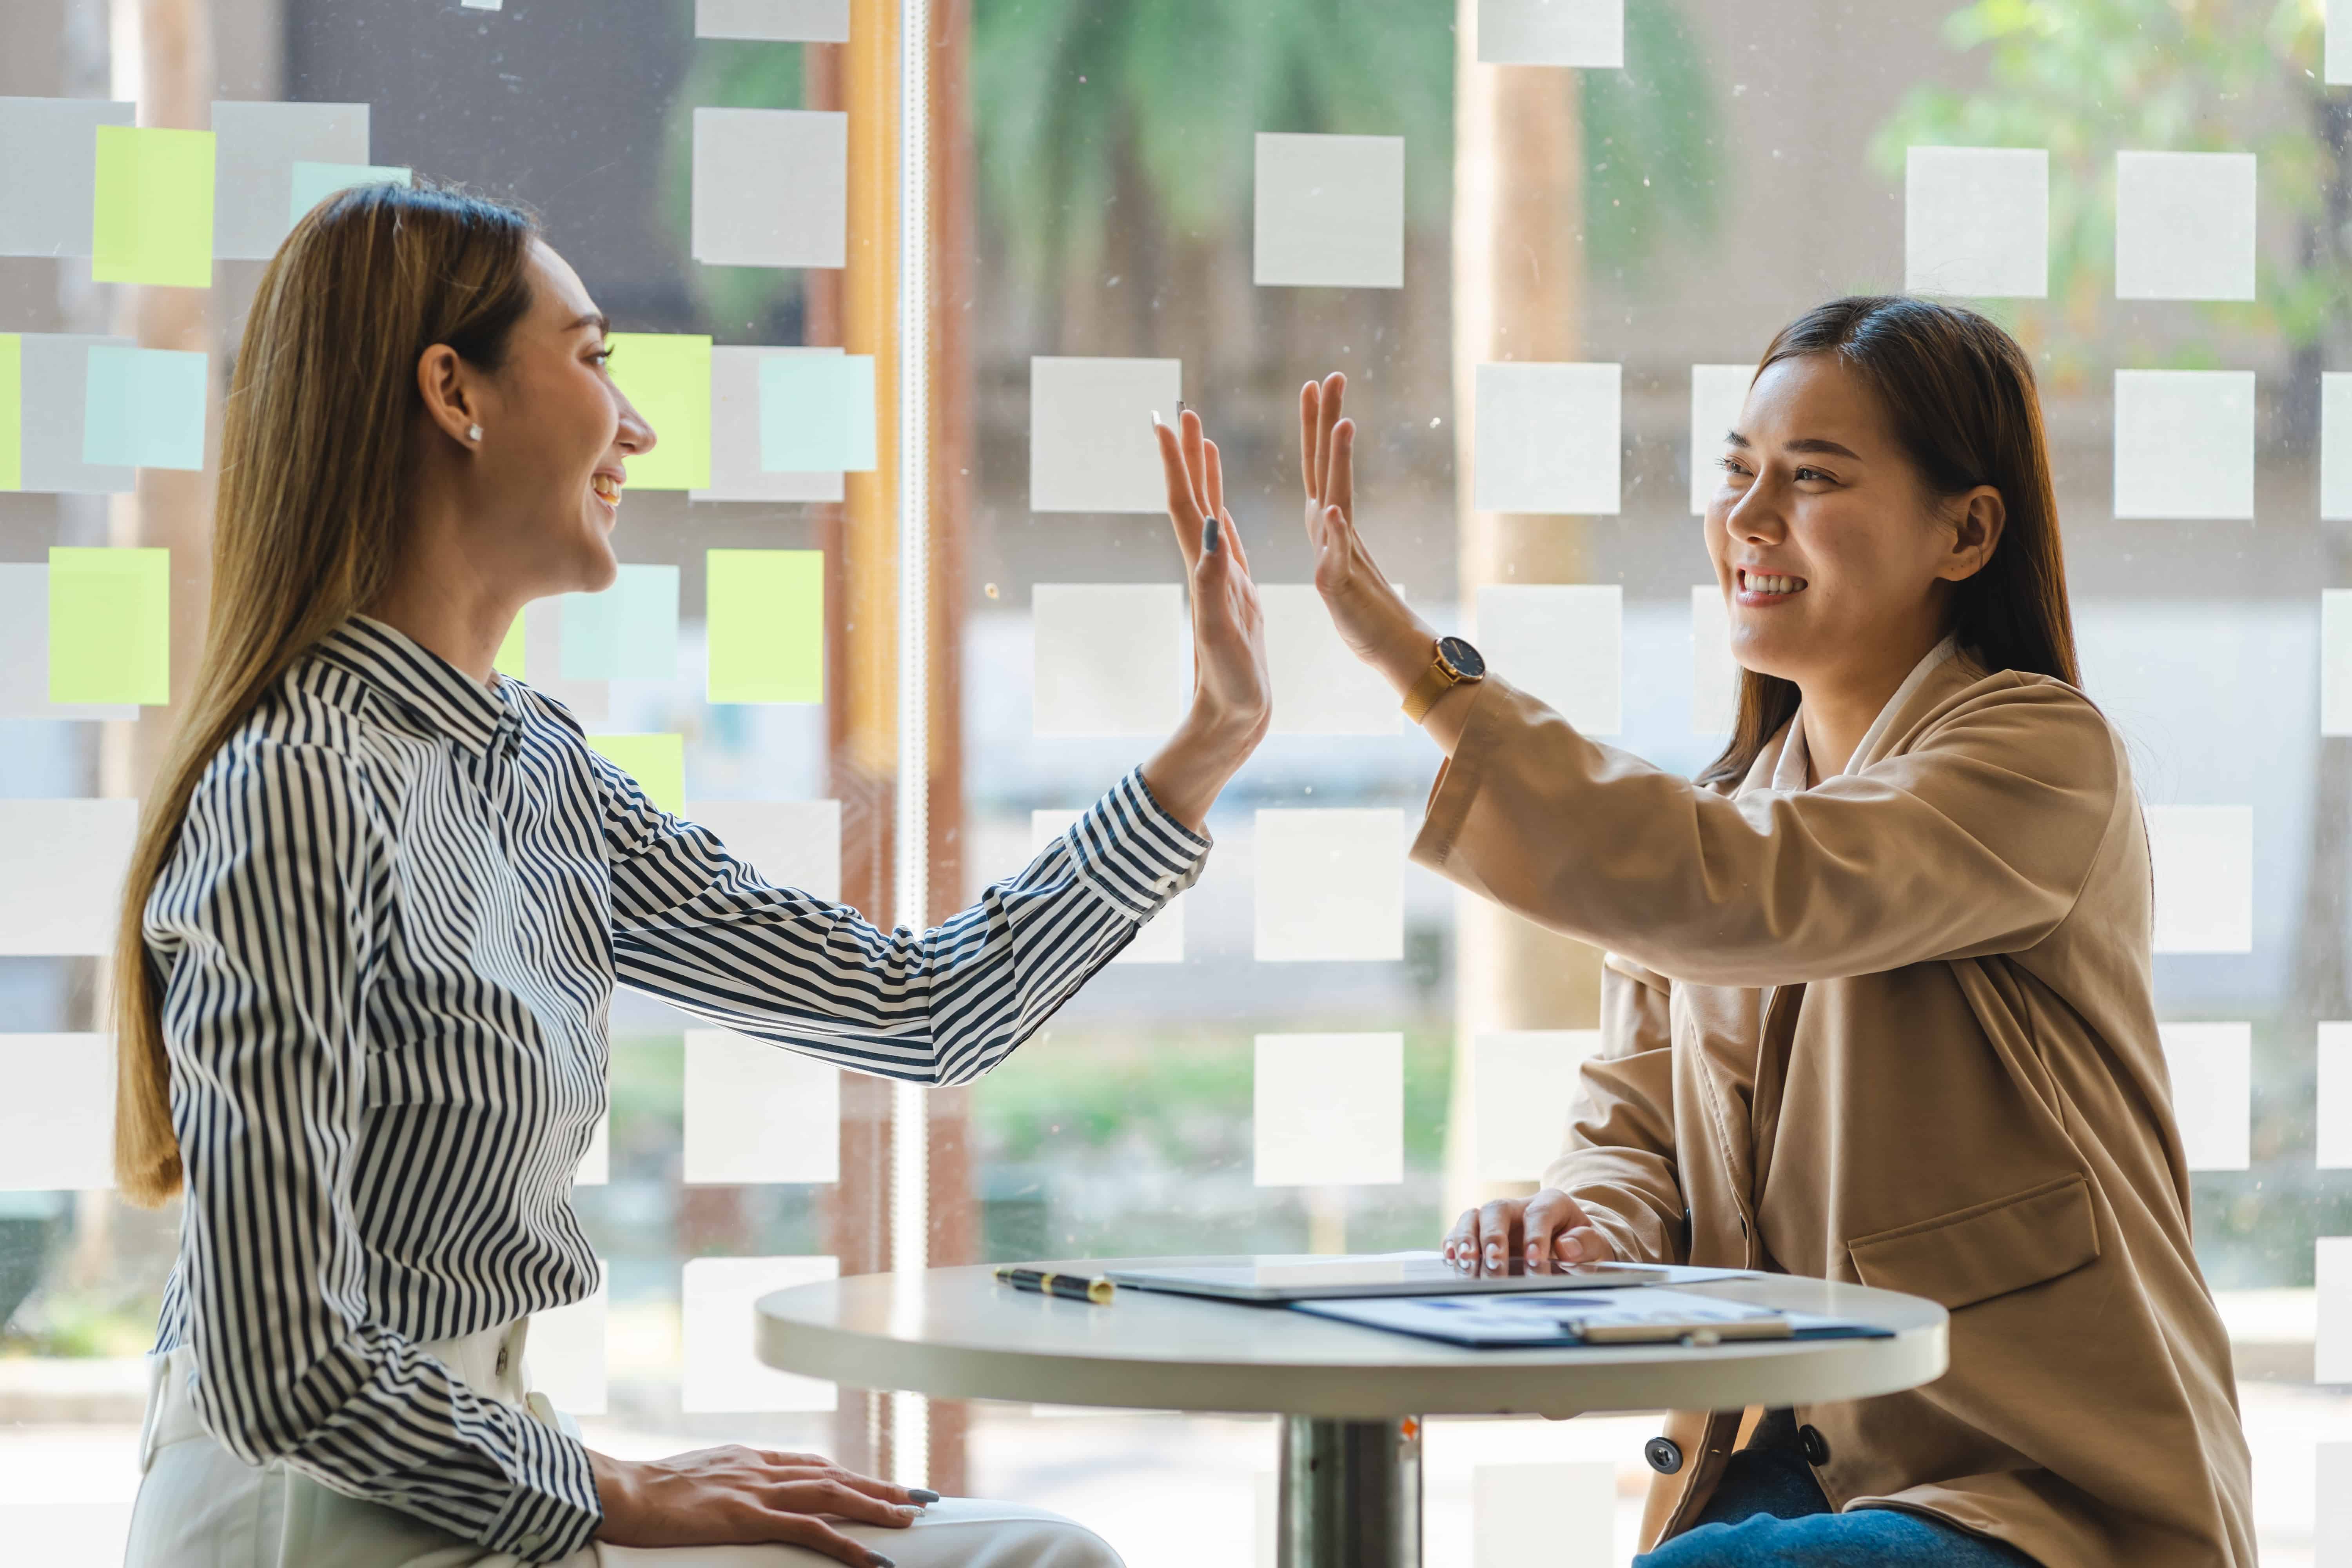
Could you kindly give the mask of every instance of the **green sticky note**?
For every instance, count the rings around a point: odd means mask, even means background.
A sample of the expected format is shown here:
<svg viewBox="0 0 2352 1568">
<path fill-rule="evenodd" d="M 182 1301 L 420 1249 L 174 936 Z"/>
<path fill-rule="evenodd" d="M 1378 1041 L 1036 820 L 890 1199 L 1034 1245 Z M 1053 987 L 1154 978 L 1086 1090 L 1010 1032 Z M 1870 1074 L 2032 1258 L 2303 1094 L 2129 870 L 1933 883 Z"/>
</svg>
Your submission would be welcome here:
<svg viewBox="0 0 2352 1568">
<path fill-rule="evenodd" d="M 710 336 L 614 332 L 608 336 L 611 378 L 655 431 L 657 443 L 651 452 L 627 459 L 627 480 L 630 488 L 682 490 L 710 488 L 711 409 L 711 340 Z"/>
<path fill-rule="evenodd" d="M 708 700 L 714 703 L 816 703 L 824 700 L 824 553 L 820 551 L 715 549 L 707 552 Z"/>
<path fill-rule="evenodd" d="M 164 548 L 51 547 L 48 559 L 49 665 L 48 700 L 58 703 L 111 705 L 166 705 L 170 700 L 170 551 Z"/>
<path fill-rule="evenodd" d="M 565 679 L 674 679 L 676 675 L 680 572 L 677 566 L 623 564 L 614 585 L 599 593 L 565 595 L 562 599 L 562 672 Z"/>
<path fill-rule="evenodd" d="M 528 680 L 526 654 L 525 613 L 519 612 L 494 657 L 494 670 L 520 680 Z"/>
<path fill-rule="evenodd" d="M 22 345 L 19 334 L 0 333 L 0 490 L 19 490 L 22 485 Z"/>
<path fill-rule="evenodd" d="M 670 733 L 601 734 L 588 736 L 590 746 L 629 774 L 656 805 L 676 816 L 684 814 L 683 734 Z"/>
<path fill-rule="evenodd" d="M 366 184 L 387 184 L 407 188 L 413 186 L 413 172 L 409 167 L 298 161 L 291 166 L 289 222 L 298 224 L 318 205 L 341 190 Z"/>
<path fill-rule="evenodd" d="M 93 280 L 208 289 L 211 283 L 215 185 L 215 138 L 212 132 L 103 125 L 98 126 L 93 204 Z"/>
</svg>

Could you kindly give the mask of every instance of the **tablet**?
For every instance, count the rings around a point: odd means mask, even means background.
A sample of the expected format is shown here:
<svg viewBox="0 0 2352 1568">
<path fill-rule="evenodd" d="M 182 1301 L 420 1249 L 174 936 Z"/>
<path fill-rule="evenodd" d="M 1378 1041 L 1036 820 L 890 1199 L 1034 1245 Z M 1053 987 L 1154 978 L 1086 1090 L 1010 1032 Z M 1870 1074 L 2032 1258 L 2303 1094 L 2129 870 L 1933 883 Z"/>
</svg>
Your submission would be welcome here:
<svg viewBox="0 0 2352 1568">
<path fill-rule="evenodd" d="M 1662 1283 L 1672 1278 L 1668 1269 L 1627 1264 L 1552 1265 L 1552 1271 L 1530 1273 L 1516 1260 L 1507 1273 L 1486 1275 L 1464 1274 L 1433 1250 L 1380 1255 L 1268 1255 L 1229 1265 L 1197 1265 L 1112 1268 L 1107 1275 L 1120 1287 L 1269 1304 L 1312 1300 L 1595 1289 Z"/>
</svg>

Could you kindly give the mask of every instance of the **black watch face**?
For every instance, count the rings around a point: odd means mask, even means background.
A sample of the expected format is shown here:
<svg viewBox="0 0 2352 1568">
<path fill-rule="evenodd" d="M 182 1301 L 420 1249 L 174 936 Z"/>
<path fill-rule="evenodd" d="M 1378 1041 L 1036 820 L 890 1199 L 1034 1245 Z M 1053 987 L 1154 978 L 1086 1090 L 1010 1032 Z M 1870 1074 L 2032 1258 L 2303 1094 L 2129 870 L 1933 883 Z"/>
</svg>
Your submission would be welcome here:
<svg viewBox="0 0 2352 1568">
<path fill-rule="evenodd" d="M 1458 637 L 1444 637 L 1438 643 L 1438 651 L 1449 667 L 1462 679 L 1482 679 L 1486 672 L 1484 659 L 1475 647 Z"/>
</svg>

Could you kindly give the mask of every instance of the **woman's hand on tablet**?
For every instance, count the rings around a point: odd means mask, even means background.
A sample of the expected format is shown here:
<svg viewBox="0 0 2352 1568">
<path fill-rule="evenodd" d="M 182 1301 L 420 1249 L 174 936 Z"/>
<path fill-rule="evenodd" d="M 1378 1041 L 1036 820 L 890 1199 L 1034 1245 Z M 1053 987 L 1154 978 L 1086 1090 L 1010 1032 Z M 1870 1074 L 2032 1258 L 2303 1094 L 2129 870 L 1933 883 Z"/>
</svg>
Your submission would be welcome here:
<svg viewBox="0 0 2352 1568">
<path fill-rule="evenodd" d="M 1355 426 L 1342 416 L 1345 375 L 1336 372 L 1320 382 L 1307 382 L 1300 393 L 1300 411 L 1306 531 L 1315 558 L 1315 584 L 1344 643 L 1360 658 L 1381 671 L 1402 694 L 1429 668 L 1436 640 L 1435 632 L 1413 614 L 1375 562 L 1353 522 L 1352 449 Z"/>
<path fill-rule="evenodd" d="M 1499 1199 L 1464 1212 L 1443 1241 L 1443 1257 L 1462 1271 L 1474 1274 L 1507 1273 L 1515 1260 L 1532 1269 L 1546 1269 L 1556 1264 L 1586 1264 L 1616 1260 L 1616 1251 L 1573 1198 L 1559 1190 L 1546 1188 L 1527 1199 Z"/>
</svg>

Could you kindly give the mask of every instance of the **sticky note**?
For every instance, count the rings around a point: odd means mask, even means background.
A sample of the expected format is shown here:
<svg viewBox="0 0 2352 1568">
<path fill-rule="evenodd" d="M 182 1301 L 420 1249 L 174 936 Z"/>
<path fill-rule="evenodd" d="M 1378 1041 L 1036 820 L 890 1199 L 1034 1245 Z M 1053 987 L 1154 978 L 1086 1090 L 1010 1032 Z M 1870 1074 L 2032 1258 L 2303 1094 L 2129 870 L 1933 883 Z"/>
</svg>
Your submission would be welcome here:
<svg viewBox="0 0 2352 1568">
<path fill-rule="evenodd" d="M 93 280 L 197 288 L 209 288 L 212 276 L 215 141 L 210 132 L 100 125 L 97 130 L 92 239 Z"/>
<path fill-rule="evenodd" d="M 2317 1310 L 2315 1347 L 2314 1383 L 2322 1384 L 2352 1384 L 2352 1237 L 2319 1237 L 2315 1242 L 2315 1279 Z"/>
<path fill-rule="evenodd" d="M 2352 0 L 2325 0 L 2325 35 L 2323 69 L 2325 82 L 2329 85 L 2352 83 Z"/>
<path fill-rule="evenodd" d="M 1476 21 L 1477 58 L 1481 63 L 1609 68 L 1622 68 L 1624 49 L 1623 0 L 1479 0 Z"/>
<path fill-rule="evenodd" d="M 760 361 L 759 442 L 762 473 L 866 472 L 877 467 L 875 362 L 872 356 L 835 353 L 766 357 Z"/>
<path fill-rule="evenodd" d="M 1259 132 L 1255 137 L 1254 278 L 1259 286 L 1402 287 L 1404 142 L 1400 137 Z"/>
<path fill-rule="evenodd" d="M 689 1415 L 830 1411 L 835 1405 L 835 1388 L 830 1382 L 774 1371 L 755 1355 L 755 1302 L 775 1290 L 838 1278 L 838 1258 L 820 1256 L 705 1258 L 687 1260 L 682 1270 L 683 1362 L 679 1407 Z"/>
<path fill-rule="evenodd" d="M 1327 735 L 1393 735 L 1401 730 L 1401 703 L 1383 678 L 1356 657 L 1339 636 L 1318 592 L 1310 584 L 1260 584 L 1258 587 L 1273 698 L 1273 731 L 1279 733 Z"/>
<path fill-rule="evenodd" d="M 689 1184 L 826 1184 L 839 1181 L 840 1068 L 781 1047 L 721 1029 L 688 1029 L 684 1033 L 683 1180 Z"/>
<path fill-rule="evenodd" d="M 200 470 L 204 468 L 208 362 L 206 353 L 93 344 L 88 351 L 82 455 L 85 464 Z"/>
<path fill-rule="evenodd" d="M 2352 1021 L 2322 1021 L 2316 1026 L 2316 1089 L 2315 1110 L 2316 1131 L 2316 1167 L 2323 1169 L 2352 1168 Z"/>
<path fill-rule="evenodd" d="M 1906 151 L 1906 289 L 1916 293 L 1969 297 L 2047 297 L 2048 288 L 2049 219 L 2048 153 L 2043 149 L 1914 146 Z"/>
<path fill-rule="evenodd" d="M 1695 515 L 1704 515 L 1725 479 L 1721 460 L 1726 449 L 1726 435 L 1738 425 L 1747 393 L 1756 373 L 1753 364 L 1696 363 L 1691 366 L 1689 458 L 1690 510 Z"/>
<path fill-rule="evenodd" d="M 1389 808 L 1260 809 L 1255 816 L 1255 956 L 1261 962 L 1399 960 L 1402 957 L 1403 819 L 1402 812 Z"/>
<path fill-rule="evenodd" d="M 8 1084 L 8 1094 L 0 1097 L 0 1191 L 101 1190 L 115 1186 L 112 1166 L 115 1077 L 112 1037 L 104 1034 L 0 1034 L 0 1081 Z"/>
<path fill-rule="evenodd" d="M 60 956 L 111 954 L 121 896 L 137 825 L 138 802 L 125 798 L 90 799 L 0 798 L 0 886 L 9 892 L 0 902 L 0 956 Z"/>
<path fill-rule="evenodd" d="M 1254 1100 L 1255 1184 L 1259 1186 L 1390 1184 L 1402 1181 L 1402 1035 L 1398 1033 L 1259 1035 L 1255 1043 Z"/>
<path fill-rule="evenodd" d="M 93 345 L 134 346 L 129 339 L 83 335 L 26 333 L 18 335 L 22 385 L 32 390 L 19 408 L 21 485 L 26 491 L 88 494 L 127 493 L 135 487 L 135 469 L 124 465 L 92 465 L 84 460 L 89 352 Z"/>
<path fill-rule="evenodd" d="M 600 1258 L 595 1291 L 583 1300 L 532 1312 L 525 1352 L 530 1389 L 544 1394 L 559 1411 L 574 1415 L 606 1414 L 608 1404 L 606 1342 L 609 1300 L 609 1266 Z"/>
<path fill-rule="evenodd" d="M 1482 1033 L 1473 1037 L 1472 1075 L 1475 1165 L 1481 1181 L 1510 1182 L 1537 1180 L 1566 1146 L 1570 1108 L 1584 1061 L 1599 1051 L 1601 1043 L 1599 1030 L 1527 1030 Z"/>
<path fill-rule="evenodd" d="M 137 719 L 139 708 L 127 704 L 59 704 L 49 700 L 49 567 L 44 563 L 0 563 L 0 719 L 26 719 L 93 721 Z"/>
<path fill-rule="evenodd" d="M 2180 1129 L 2189 1166 L 2193 1170 L 2244 1170 L 2250 1163 L 2251 1101 L 2251 1026 L 2244 1022 L 2159 1024 L 2159 1034 L 2171 1081 L 2173 1112 Z"/>
<path fill-rule="evenodd" d="M 2325 736 L 2352 735 L 2352 590 L 2329 589 L 2321 591 L 2320 733 Z"/>
<path fill-rule="evenodd" d="M 694 259 L 710 265 L 839 268 L 845 264 L 847 184 L 847 115 L 835 111 L 704 107 L 693 110 L 691 254 Z"/>
<path fill-rule="evenodd" d="M 1735 726 L 1740 669 L 1729 648 L 1728 609 L 1720 585 L 1710 583 L 1692 586 L 1692 733 L 1698 735 L 1728 735 Z"/>
<path fill-rule="evenodd" d="M 22 488 L 22 340 L 18 334 L 0 333 L 0 490 L 16 491 Z"/>
<path fill-rule="evenodd" d="M 761 365 L 771 358 L 841 355 L 840 348 L 715 345 L 711 353 L 711 482 L 707 489 L 691 491 L 693 500 L 838 502 L 845 497 L 842 471 L 770 472 L 762 467 L 761 434 L 762 403 Z"/>
<path fill-rule="evenodd" d="M 1036 584 L 1033 586 L 1033 731 L 1039 736 L 1104 735 L 1143 736 L 1166 734 L 1182 716 L 1192 689 L 1191 654 L 1182 587 L 1174 584 Z"/>
<path fill-rule="evenodd" d="M 1591 735 L 1613 735 L 1622 731 L 1622 588 L 1615 584 L 1505 584 L 1481 586 L 1476 590 L 1477 645 L 1490 669 L 1554 709 L 1574 727 Z"/>
<path fill-rule="evenodd" d="M 2352 1442 L 2321 1442 L 2315 1444 L 2314 1486 L 2315 1512 L 2311 1560 L 2315 1568 L 2336 1568 L 2352 1562 Z M 2336 38 L 2352 32 L 2352 21 L 2340 29 L 2336 24 L 2335 12 L 2347 0 L 2329 0 L 2329 83 L 2352 80 L 2352 60 L 2337 62 Z"/>
<path fill-rule="evenodd" d="M 1483 511 L 1615 515 L 1621 509 L 1621 429 L 1622 367 L 1615 363 L 1482 363 L 1475 367 L 1475 506 Z"/>
<path fill-rule="evenodd" d="M 2116 283 L 2117 299 L 2168 300 L 2252 300 L 2255 296 L 2256 156 L 2249 153 L 2118 152 L 2116 156 Z"/>
<path fill-rule="evenodd" d="M 97 100 L 0 97 L 0 256 L 79 258 L 90 256 L 94 233 L 94 199 L 97 179 L 97 129 L 102 125 L 131 127 L 136 115 L 134 103 Z"/>
<path fill-rule="evenodd" d="M 226 258 L 266 259 L 274 254 L 292 226 L 325 192 L 304 204 L 296 194 L 296 165 L 367 165 L 370 155 L 370 106 L 363 103 L 215 101 L 211 107 L 216 154 L 215 257 Z"/>
<path fill-rule="evenodd" d="M 520 618 L 522 629 L 520 635 L 523 656 L 513 668 L 497 665 L 503 672 L 527 681 L 533 689 L 561 703 L 583 724 L 609 722 L 611 714 L 610 682 L 600 680 L 573 681 L 562 676 L 562 605 L 560 596 L 530 601 Z M 514 645 L 518 635 L 510 628 L 507 642 Z"/>
<path fill-rule="evenodd" d="M 462 8 L 493 11 L 502 11 L 502 0 L 460 0 Z"/>
<path fill-rule="evenodd" d="M 522 680 L 529 680 L 527 622 L 526 613 L 518 613 L 494 656 L 493 668 L 496 672 Z"/>
<path fill-rule="evenodd" d="M 2252 520 L 2253 513 L 2255 376 L 2252 372 L 2120 370 L 2115 372 L 2115 516 L 2119 519 Z"/>
<path fill-rule="evenodd" d="M 600 593 L 562 595 L 563 675 L 570 679 L 675 679 L 678 639 L 679 568 L 670 565 L 622 564 L 614 584 Z"/>
<path fill-rule="evenodd" d="M 1181 360 L 1037 356 L 1031 360 L 1030 505 L 1034 511 L 1164 512 L 1168 490 L 1152 415 L 1171 425 L 1180 418 Z"/>
<path fill-rule="evenodd" d="M 644 733 L 589 734 L 587 743 L 633 778 L 650 802 L 662 810 L 678 816 L 684 810 L 683 758 L 683 735 L 675 732 Z"/>
<path fill-rule="evenodd" d="M 2154 876 L 2154 951 L 2159 953 L 2248 952 L 2252 949 L 2252 808 L 2247 805 L 2147 805 L 2146 816 Z"/>
<path fill-rule="evenodd" d="M 1621 1560 L 1616 1550 L 1617 1498 L 1614 1465 L 1604 1462 L 1475 1465 L 1472 1473 L 1472 1568 L 1518 1568 L 1538 1561 L 1552 1568 L 1613 1568 Z"/>
<path fill-rule="evenodd" d="M 166 548 L 51 547 L 49 553 L 49 700 L 60 703 L 165 705 L 170 701 L 170 552 Z"/>
<path fill-rule="evenodd" d="M 791 41 L 846 42 L 849 36 L 849 0 L 696 0 L 696 36 L 702 38 Z"/>
<path fill-rule="evenodd" d="M 1181 963 L 1184 959 L 1184 916 L 1185 894 L 1179 894 L 1139 929 L 1132 941 L 1111 961 L 1113 964 L 1139 963 Z M 1034 859 L 1084 814 L 1073 809 L 1034 810 L 1031 815 L 1031 853 Z"/>
<path fill-rule="evenodd" d="M 364 185 L 389 184 L 405 188 L 413 187 L 413 172 L 409 167 L 329 162 L 297 161 L 291 166 L 289 218 L 289 228 L 315 207 L 341 191 Z"/>
<path fill-rule="evenodd" d="M 610 1175 L 610 1112 L 600 1118 L 592 1133 L 591 1141 L 574 1173 L 573 1186 L 608 1185 Z"/>
<path fill-rule="evenodd" d="M 718 837 L 731 857 L 747 865 L 770 885 L 794 889 L 826 901 L 837 901 L 841 894 L 841 802 L 823 799 L 783 801 L 752 800 L 701 800 L 688 803 L 686 816 Z"/>
<path fill-rule="evenodd" d="M 824 700 L 824 563 L 822 551 L 716 549 L 707 552 L 708 700 L 716 703 L 817 703 Z"/>
<path fill-rule="evenodd" d="M 632 489 L 687 490 L 709 488 L 711 472 L 711 340 L 708 335 L 615 332 L 608 335 L 611 378 L 656 432 L 655 448 L 627 459 L 627 483 Z"/>
<path fill-rule="evenodd" d="M 2352 521 L 2352 373 L 2328 373 L 2321 374 L 2320 516 L 2323 521 Z"/>
</svg>

